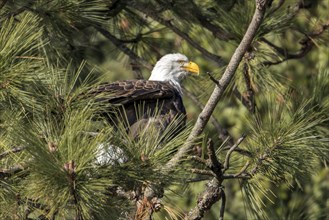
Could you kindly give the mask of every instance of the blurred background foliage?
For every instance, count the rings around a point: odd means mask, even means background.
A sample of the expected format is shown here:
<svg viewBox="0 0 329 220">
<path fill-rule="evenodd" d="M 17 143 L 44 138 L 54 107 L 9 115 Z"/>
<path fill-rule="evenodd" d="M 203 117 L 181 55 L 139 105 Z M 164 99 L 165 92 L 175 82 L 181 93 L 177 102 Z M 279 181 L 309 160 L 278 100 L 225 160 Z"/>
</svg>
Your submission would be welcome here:
<svg viewBox="0 0 329 220">
<path fill-rule="evenodd" d="M 87 220 L 97 215 L 100 220 L 114 215 L 121 216 L 126 210 L 126 200 L 119 198 L 112 200 L 107 197 L 109 186 L 123 185 L 130 190 L 143 181 L 156 181 L 154 169 L 167 161 L 172 149 L 148 155 L 150 164 L 138 158 L 131 164 L 104 167 L 100 165 L 96 174 L 92 166 L 98 143 L 110 139 L 125 150 L 127 154 L 142 154 L 132 146 L 146 146 L 159 140 L 145 138 L 145 142 L 126 144 L 124 135 L 113 135 L 113 130 L 98 123 L 79 123 L 86 118 L 91 118 L 92 100 L 79 101 L 79 96 L 101 82 L 138 78 L 148 78 L 153 65 L 163 54 L 181 52 L 200 65 L 201 73 L 198 78 L 187 79 L 184 85 L 184 102 L 187 109 L 189 123 L 193 124 L 215 86 L 209 75 L 219 80 L 232 54 L 242 38 L 254 12 L 255 1 L 231 0 L 170 0 L 132 1 L 116 0 L 1 0 L 0 5 L 0 162 L 1 169 L 0 180 L 0 217 L 4 219 L 35 219 L 39 216 L 48 217 L 54 215 L 61 219 L 68 219 L 78 212 Z M 329 95 L 329 4 L 327 0 L 274 0 L 268 9 L 264 20 L 249 50 L 243 59 L 233 81 L 215 110 L 204 135 L 213 139 L 220 159 L 224 159 L 226 151 L 219 148 L 225 143 L 231 145 L 243 134 L 247 134 L 247 139 L 240 146 L 252 154 L 250 170 L 254 178 L 250 181 L 235 179 L 224 182 L 227 200 L 225 218 L 230 219 L 262 219 L 267 216 L 271 219 L 328 219 L 329 201 L 328 141 L 329 127 L 328 121 Z M 198 194 L 203 190 L 205 182 L 178 184 L 182 179 L 163 176 L 161 180 L 172 186 L 166 191 L 164 200 L 166 213 L 157 213 L 154 217 L 159 220 L 171 216 L 178 216 L 195 206 Z M 66 183 L 67 172 L 75 171 L 72 157 L 80 166 L 77 171 L 79 196 L 71 192 L 72 186 Z M 235 153 L 231 163 L 230 172 L 238 172 L 249 158 Z M 10 157 L 5 157 L 5 153 L 18 146 L 31 146 L 27 152 L 10 153 Z M 204 219 L 217 219 L 219 215 L 219 204 L 216 204 Z M 100 131 L 94 141 L 80 134 L 79 130 L 90 131 Z M 188 134 L 184 133 L 173 143 L 167 143 L 178 148 Z M 54 142 L 59 153 L 55 156 L 43 148 L 51 147 Z M 78 210 L 67 197 L 71 194 L 79 201 Z M 271 162 L 259 165 L 260 155 L 266 155 Z M 50 205 L 51 210 L 36 206 L 42 203 Z M 54 177 L 49 170 L 57 170 Z M 37 162 L 31 164 L 31 155 Z M 189 172 L 179 171 L 185 177 Z M 279 144 L 284 150 L 277 150 Z M 146 169 L 140 174 L 138 169 Z"/>
</svg>

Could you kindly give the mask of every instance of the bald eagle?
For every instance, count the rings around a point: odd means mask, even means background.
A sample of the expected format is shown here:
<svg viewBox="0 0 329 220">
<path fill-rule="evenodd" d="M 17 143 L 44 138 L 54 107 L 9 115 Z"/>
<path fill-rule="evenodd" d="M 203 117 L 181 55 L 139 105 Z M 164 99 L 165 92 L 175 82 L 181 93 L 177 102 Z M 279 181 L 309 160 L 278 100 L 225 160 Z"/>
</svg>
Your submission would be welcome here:
<svg viewBox="0 0 329 220">
<path fill-rule="evenodd" d="M 174 135 L 181 131 L 185 127 L 186 119 L 186 112 L 183 104 L 181 82 L 187 75 L 199 75 L 199 68 L 197 64 L 191 61 L 183 54 L 176 53 L 174 54 L 168 54 L 164 56 L 156 63 L 148 80 L 125 80 L 101 85 L 92 91 L 93 94 L 102 94 L 101 98 L 96 99 L 99 102 L 106 103 L 110 106 L 116 106 L 115 111 L 106 112 L 110 119 L 111 124 L 115 125 L 119 122 L 124 122 L 127 131 L 131 137 L 136 138 L 141 130 L 146 128 L 151 124 L 156 126 L 160 133 L 171 123 L 176 119 L 180 119 L 175 129 Z"/>
</svg>

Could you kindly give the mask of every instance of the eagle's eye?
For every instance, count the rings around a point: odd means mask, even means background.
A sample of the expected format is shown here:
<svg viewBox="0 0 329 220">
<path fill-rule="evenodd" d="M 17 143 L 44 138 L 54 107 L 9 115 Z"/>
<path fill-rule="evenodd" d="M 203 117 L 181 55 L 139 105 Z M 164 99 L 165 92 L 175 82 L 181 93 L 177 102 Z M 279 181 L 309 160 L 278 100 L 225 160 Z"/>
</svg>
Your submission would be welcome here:
<svg viewBox="0 0 329 220">
<path fill-rule="evenodd" d="M 186 62 L 183 60 L 178 60 L 177 62 L 180 64 L 184 64 Z"/>
</svg>

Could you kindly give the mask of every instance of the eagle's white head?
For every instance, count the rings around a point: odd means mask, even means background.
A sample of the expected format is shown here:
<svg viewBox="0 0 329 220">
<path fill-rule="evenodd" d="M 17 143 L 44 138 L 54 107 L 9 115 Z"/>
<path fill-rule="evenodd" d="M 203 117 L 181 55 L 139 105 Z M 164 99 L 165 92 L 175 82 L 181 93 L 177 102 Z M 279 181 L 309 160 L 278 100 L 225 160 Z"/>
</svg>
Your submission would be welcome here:
<svg viewBox="0 0 329 220">
<path fill-rule="evenodd" d="M 189 61 L 187 57 L 185 55 L 178 53 L 174 53 L 176 54 L 168 54 L 162 57 L 155 65 L 153 69 L 150 77 L 149 80 L 158 81 L 167 81 L 169 82 L 176 87 L 179 92 L 181 93 L 181 88 L 180 84 L 181 80 L 185 78 L 187 75 L 191 74 L 198 75 L 199 73 L 199 66 L 195 63 L 191 61 Z"/>
</svg>

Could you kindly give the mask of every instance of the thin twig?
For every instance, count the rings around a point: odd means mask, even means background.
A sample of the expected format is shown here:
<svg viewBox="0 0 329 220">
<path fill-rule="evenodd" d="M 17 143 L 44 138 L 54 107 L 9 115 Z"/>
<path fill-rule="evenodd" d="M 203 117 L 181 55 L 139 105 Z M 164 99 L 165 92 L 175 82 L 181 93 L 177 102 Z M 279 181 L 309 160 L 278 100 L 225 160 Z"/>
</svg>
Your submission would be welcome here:
<svg viewBox="0 0 329 220">
<path fill-rule="evenodd" d="M 190 156 L 186 159 L 190 159 L 195 160 L 195 161 L 205 165 L 207 165 L 208 162 L 206 162 L 208 161 L 198 156 Z"/>
<path fill-rule="evenodd" d="M 246 163 L 238 173 L 234 174 L 236 177 L 237 177 L 243 174 L 244 172 L 245 174 L 245 172 L 249 166 L 250 165 L 250 161 L 247 161 Z"/>
<path fill-rule="evenodd" d="M 289 53 L 287 50 L 276 45 L 264 38 L 261 38 L 262 41 L 272 48 L 279 54 L 284 57 L 283 59 L 276 61 L 267 61 L 262 64 L 266 66 L 275 65 L 276 65 L 292 59 L 298 59 L 303 57 L 307 55 L 313 48 L 315 44 L 314 43 L 314 38 L 321 36 L 329 27 L 329 22 L 328 20 L 325 24 L 321 25 L 320 29 L 309 34 L 303 39 L 299 42 L 302 46 L 300 50 L 298 52 L 294 53 Z"/>
<path fill-rule="evenodd" d="M 219 81 L 220 80 L 215 79 L 213 76 L 210 72 L 207 72 L 208 77 L 209 75 L 210 80 L 214 82 L 217 86 L 220 86 Z"/>
<path fill-rule="evenodd" d="M 198 178 L 188 179 L 185 181 L 188 183 L 192 183 L 204 181 L 209 180 L 209 177 L 196 177 Z"/>
<path fill-rule="evenodd" d="M 17 147 L 15 147 L 11 149 L 4 152 L 0 153 L 0 160 L 8 155 L 15 153 L 17 153 L 22 151 L 27 147 L 21 146 Z"/>
<path fill-rule="evenodd" d="M 246 135 L 243 135 L 243 136 L 239 138 L 235 144 L 230 148 L 226 155 L 226 157 L 224 163 L 224 167 L 222 172 L 224 173 L 228 168 L 229 170 L 229 166 L 230 158 L 232 153 L 241 143 L 244 139 L 245 139 Z"/>
<path fill-rule="evenodd" d="M 238 175 L 240 176 L 236 176 L 236 174 L 223 174 L 223 179 L 250 179 L 251 177 L 251 175 L 243 173 L 243 174 Z"/>
<path fill-rule="evenodd" d="M 215 173 L 209 170 L 194 169 L 191 169 L 191 172 L 194 173 L 204 175 L 213 176 L 217 176 L 214 174 Z"/>
<path fill-rule="evenodd" d="M 226 197 L 224 189 L 222 189 L 221 192 L 221 198 L 222 202 L 220 210 L 219 220 L 224 220 L 225 207 L 226 203 Z"/>
<path fill-rule="evenodd" d="M 250 179 L 251 177 L 249 173 L 246 173 L 247 168 L 249 167 L 250 163 L 248 160 L 246 163 L 238 173 L 234 174 L 223 174 L 223 178 L 226 179 L 242 178 L 243 179 Z"/>
<path fill-rule="evenodd" d="M 252 87 L 251 81 L 251 77 L 249 71 L 249 67 L 247 62 L 250 60 L 249 55 L 248 55 L 246 59 L 248 60 L 244 63 L 243 69 L 243 73 L 246 85 L 247 91 L 246 98 L 245 96 L 247 102 L 244 104 L 246 105 L 248 110 L 252 113 L 256 112 L 255 111 L 255 110 L 254 91 Z"/>
<path fill-rule="evenodd" d="M 218 159 L 216 155 L 216 151 L 215 151 L 213 142 L 209 137 L 207 145 L 207 153 L 208 159 L 202 159 L 201 157 L 195 156 L 193 156 L 187 157 L 193 159 L 203 165 L 205 165 L 208 169 L 209 170 L 192 169 L 190 170 L 194 173 L 211 176 L 215 177 L 219 182 L 221 181 L 223 173 L 222 172 L 222 165 L 220 161 Z"/>
<path fill-rule="evenodd" d="M 244 92 L 243 94 L 238 90 L 237 86 L 234 87 L 233 92 L 233 93 L 242 103 L 249 111 L 249 112 L 254 113 L 255 111 L 254 91 L 252 85 L 251 81 L 252 83 L 251 77 L 249 71 L 249 67 L 248 63 L 254 58 L 254 54 L 253 53 L 248 51 L 245 55 L 244 57 L 243 70 L 243 74 L 246 87 L 246 92 Z"/>
<path fill-rule="evenodd" d="M 67 173 L 67 177 L 70 193 L 73 198 L 73 202 L 75 206 L 76 210 L 75 220 L 83 220 L 82 209 L 81 211 L 80 200 L 78 193 L 76 191 L 76 165 L 74 160 L 71 160 L 64 164 L 64 169 Z"/>
</svg>

